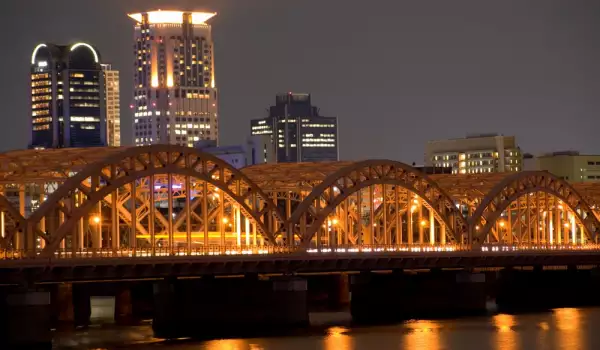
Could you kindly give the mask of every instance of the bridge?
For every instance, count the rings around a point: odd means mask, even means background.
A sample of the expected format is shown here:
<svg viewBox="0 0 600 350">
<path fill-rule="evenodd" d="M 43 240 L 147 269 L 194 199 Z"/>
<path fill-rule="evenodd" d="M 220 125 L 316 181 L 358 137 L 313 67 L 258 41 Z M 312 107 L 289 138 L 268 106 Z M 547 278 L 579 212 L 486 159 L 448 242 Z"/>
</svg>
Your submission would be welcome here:
<svg viewBox="0 0 600 350">
<path fill-rule="evenodd" d="M 461 269 L 468 277 L 461 275 L 445 289 L 459 281 L 478 281 L 469 276 L 494 268 L 558 268 L 595 270 L 600 263 L 598 235 L 600 231 L 600 183 L 569 183 L 547 172 L 492 173 L 445 175 L 427 175 L 408 165 L 390 160 L 255 165 L 239 170 L 213 156 L 191 148 L 166 145 L 139 147 L 38 150 L 16 151 L 0 154 L 0 281 L 23 288 L 28 293 L 46 283 L 154 278 L 171 280 L 178 277 L 193 277 L 279 275 L 286 279 L 273 281 L 273 291 L 301 291 L 296 275 L 326 272 L 441 270 Z M 283 321 L 272 315 L 265 317 L 278 324 Z M 160 289 L 173 298 L 173 288 Z M 361 292 L 355 292 L 353 302 L 360 299 Z M 27 304 L 34 299 L 16 299 Z"/>
<path fill-rule="evenodd" d="M 427 175 L 403 163 L 385 160 L 257 165 L 238 170 L 218 158 L 190 148 L 159 145 L 133 148 L 101 148 L 16 151 L 0 154 L 0 247 L 3 258 L 17 259 L 80 258 L 99 255 L 103 257 L 192 256 L 200 254 L 262 254 L 270 250 L 265 247 L 280 247 L 308 252 L 312 249 L 361 250 L 381 248 L 451 250 L 456 249 L 485 251 L 485 246 L 506 246 L 521 250 L 552 249 L 588 249 L 596 245 L 600 228 L 599 215 L 600 183 L 569 183 L 546 172 L 531 172 L 451 175 Z"/>
</svg>

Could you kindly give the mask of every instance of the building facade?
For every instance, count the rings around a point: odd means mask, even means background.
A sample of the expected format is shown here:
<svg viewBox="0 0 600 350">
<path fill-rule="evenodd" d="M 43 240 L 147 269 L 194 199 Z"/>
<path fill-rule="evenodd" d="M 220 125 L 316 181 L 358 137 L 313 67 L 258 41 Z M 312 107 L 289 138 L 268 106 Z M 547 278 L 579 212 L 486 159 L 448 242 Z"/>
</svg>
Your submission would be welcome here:
<svg viewBox="0 0 600 350">
<path fill-rule="evenodd" d="M 523 155 L 517 144 L 514 136 L 505 136 L 494 134 L 480 134 L 478 135 L 469 135 L 465 138 L 429 141 L 426 145 L 425 156 L 425 165 L 439 167 L 451 167 L 453 173 L 467 174 L 476 173 L 514 172 L 523 170 Z"/>
<path fill-rule="evenodd" d="M 31 133 L 30 148 L 94 147 L 107 145 L 106 134 L 105 81 L 98 50 L 87 43 L 77 43 L 69 46 L 49 44 L 40 44 L 35 47 L 31 59 Z"/>
<path fill-rule="evenodd" d="M 120 91 L 119 84 L 120 86 L 119 71 L 113 69 L 111 64 L 101 64 L 104 72 L 105 99 L 107 127 L 107 145 L 117 147 L 121 146 L 120 106 Z"/>
<path fill-rule="evenodd" d="M 194 147 L 202 151 L 213 155 L 223 160 L 234 167 L 240 169 L 247 166 L 266 163 L 271 163 L 275 162 L 275 156 L 270 139 L 267 135 L 255 135 L 248 138 L 245 144 L 229 146 L 217 146 L 216 141 L 212 140 L 204 140 L 195 143 Z"/>
<path fill-rule="evenodd" d="M 270 107 L 268 118 L 251 120 L 251 135 L 270 135 L 276 162 L 300 162 L 333 161 L 339 160 L 338 138 L 339 138 L 337 117 L 326 117 L 319 115 L 318 107 L 312 106 L 310 94 L 296 93 L 285 93 L 276 95 L 276 104 Z"/>
<path fill-rule="evenodd" d="M 557 176 L 562 179 L 572 182 L 583 182 L 600 181 L 600 155 L 582 155 L 576 151 L 566 151 L 562 152 L 556 152 L 536 157 L 536 162 L 537 170 L 547 171 Z"/>
<path fill-rule="evenodd" d="M 134 50 L 134 100 L 131 106 L 133 113 L 133 143 L 139 146 L 153 144 L 174 144 L 192 147 L 195 142 L 202 140 L 214 140 L 218 142 L 218 97 L 215 83 L 213 42 L 211 32 L 211 26 L 206 23 L 216 13 L 169 11 L 154 11 L 128 15 L 136 21 Z"/>
</svg>

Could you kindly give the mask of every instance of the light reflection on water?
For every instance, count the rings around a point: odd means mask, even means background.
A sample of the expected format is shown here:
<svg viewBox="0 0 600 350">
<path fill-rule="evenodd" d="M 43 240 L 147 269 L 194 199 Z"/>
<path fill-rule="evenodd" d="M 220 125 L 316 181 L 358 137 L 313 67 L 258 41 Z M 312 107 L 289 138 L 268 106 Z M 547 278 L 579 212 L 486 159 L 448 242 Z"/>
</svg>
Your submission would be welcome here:
<svg viewBox="0 0 600 350">
<path fill-rule="evenodd" d="M 567 308 L 544 313 L 515 315 L 501 314 L 487 317 L 467 318 L 451 320 L 414 320 L 395 325 L 366 327 L 351 327 L 344 323 L 334 326 L 322 326 L 300 334 L 289 336 L 248 339 L 230 339 L 199 342 L 192 341 L 174 342 L 157 342 L 152 337 L 150 326 L 104 329 L 91 329 L 68 334 L 59 334 L 56 349 L 124 349 L 199 350 L 267 350 L 274 349 L 297 350 L 312 349 L 335 350 L 383 350 L 387 349 L 444 350 L 458 349 L 468 350 L 600 350 L 600 332 L 595 329 L 600 323 L 600 308 L 582 309 Z"/>
</svg>

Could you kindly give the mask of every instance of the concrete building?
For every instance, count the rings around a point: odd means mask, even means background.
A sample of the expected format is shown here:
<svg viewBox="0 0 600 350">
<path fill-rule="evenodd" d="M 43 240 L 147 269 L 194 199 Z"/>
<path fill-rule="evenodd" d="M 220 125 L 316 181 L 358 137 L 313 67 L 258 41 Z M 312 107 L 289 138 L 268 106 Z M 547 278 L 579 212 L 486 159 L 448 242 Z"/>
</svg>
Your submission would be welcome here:
<svg viewBox="0 0 600 350">
<path fill-rule="evenodd" d="M 133 111 L 133 143 L 139 146 L 153 144 L 174 144 L 192 147 L 195 142 L 202 140 L 213 140 L 218 142 L 218 96 L 215 82 L 213 46 L 211 26 L 206 23 L 216 13 L 169 11 L 154 11 L 128 15 L 136 21 L 134 48 L 134 100 L 131 106 Z"/>
<path fill-rule="evenodd" d="M 312 105 L 310 93 L 280 93 L 276 97 L 276 104 L 270 107 L 268 117 L 251 121 L 251 135 L 269 135 L 276 150 L 276 162 L 300 162 L 333 161 L 339 160 L 339 151 L 338 146 L 339 138 L 337 117 L 325 117 L 320 115 L 318 108 Z"/>
<path fill-rule="evenodd" d="M 50 148 L 107 146 L 106 132 L 105 81 L 100 56 L 97 49 L 86 43 L 78 43 L 68 46 L 45 43 L 37 45 L 33 51 L 31 58 L 31 73 L 30 77 L 31 89 L 31 139 L 28 147 L 37 149 Z"/>
<path fill-rule="evenodd" d="M 582 155 L 576 151 L 566 151 L 562 152 L 556 152 L 540 156 L 536 158 L 537 170 L 545 170 L 557 176 L 562 179 L 572 182 L 579 182 L 600 181 L 600 155 Z"/>
<path fill-rule="evenodd" d="M 496 134 L 478 134 L 476 135 L 469 135 L 465 138 L 429 141 L 426 145 L 425 154 L 425 165 L 439 167 L 451 167 L 454 173 L 468 174 L 469 173 L 485 173 L 522 171 L 523 156 L 517 144 L 514 136 L 504 136 Z"/>
<path fill-rule="evenodd" d="M 107 126 L 107 145 L 115 147 L 121 146 L 120 110 L 120 91 L 119 84 L 120 86 L 119 71 L 113 69 L 111 64 L 102 64 L 102 68 L 104 72 L 105 99 Z"/>
<path fill-rule="evenodd" d="M 245 144 L 228 146 L 217 146 L 216 141 L 212 140 L 205 140 L 196 142 L 194 147 L 206 153 L 212 154 L 228 163 L 238 169 L 248 166 L 265 163 L 275 163 L 275 158 L 274 149 L 268 135 L 256 135 L 248 138 Z"/>
</svg>

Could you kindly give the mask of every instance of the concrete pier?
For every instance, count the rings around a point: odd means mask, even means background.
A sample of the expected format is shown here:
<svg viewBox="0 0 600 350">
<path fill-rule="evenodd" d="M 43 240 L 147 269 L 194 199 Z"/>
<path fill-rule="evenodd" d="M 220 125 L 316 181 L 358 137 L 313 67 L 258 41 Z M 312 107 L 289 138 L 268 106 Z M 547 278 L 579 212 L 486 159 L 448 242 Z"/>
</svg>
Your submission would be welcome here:
<svg viewBox="0 0 600 350">
<path fill-rule="evenodd" d="M 50 293 L 46 291 L 28 291 L 11 291 L 3 296 L 2 305 L 0 309 L 0 348 L 5 349 L 51 349 L 52 345 L 50 297 Z"/>
<path fill-rule="evenodd" d="M 165 338 L 194 337 L 198 338 L 231 335 L 242 335 L 246 332 L 268 332 L 278 329 L 308 325 L 308 312 L 306 298 L 307 285 L 306 280 L 297 278 L 280 278 L 269 280 L 260 280 L 253 278 L 238 278 L 224 279 L 205 278 L 196 280 L 179 280 L 163 281 L 156 283 L 154 288 L 155 304 L 153 327 L 156 337 Z"/>
<path fill-rule="evenodd" d="M 443 317 L 451 315 L 466 315 L 479 314 L 485 312 L 486 297 L 485 290 L 485 275 L 462 272 L 435 272 L 412 274 L 400 272 L 389 274 L 364 273 L 352 276 L 351 283 L 351 313 L 354 321 L 367 323 L 392 321 L 420 317 Z"/>
<path fill-rule="evenodd" d="M 587 270 L 577 270 L 574 266 L 556 270 L 545 270 L 541 269 L 525 270 L 506 269 L 499 271 L 495 288 L 497 294 L 496 301 L 500 311 L 510 312 L 543 310 L 562 307 L 576 307 L 600 305 L 597 295 L 600 288 L 600 273 L 599 269 Z"/>
</svg>

